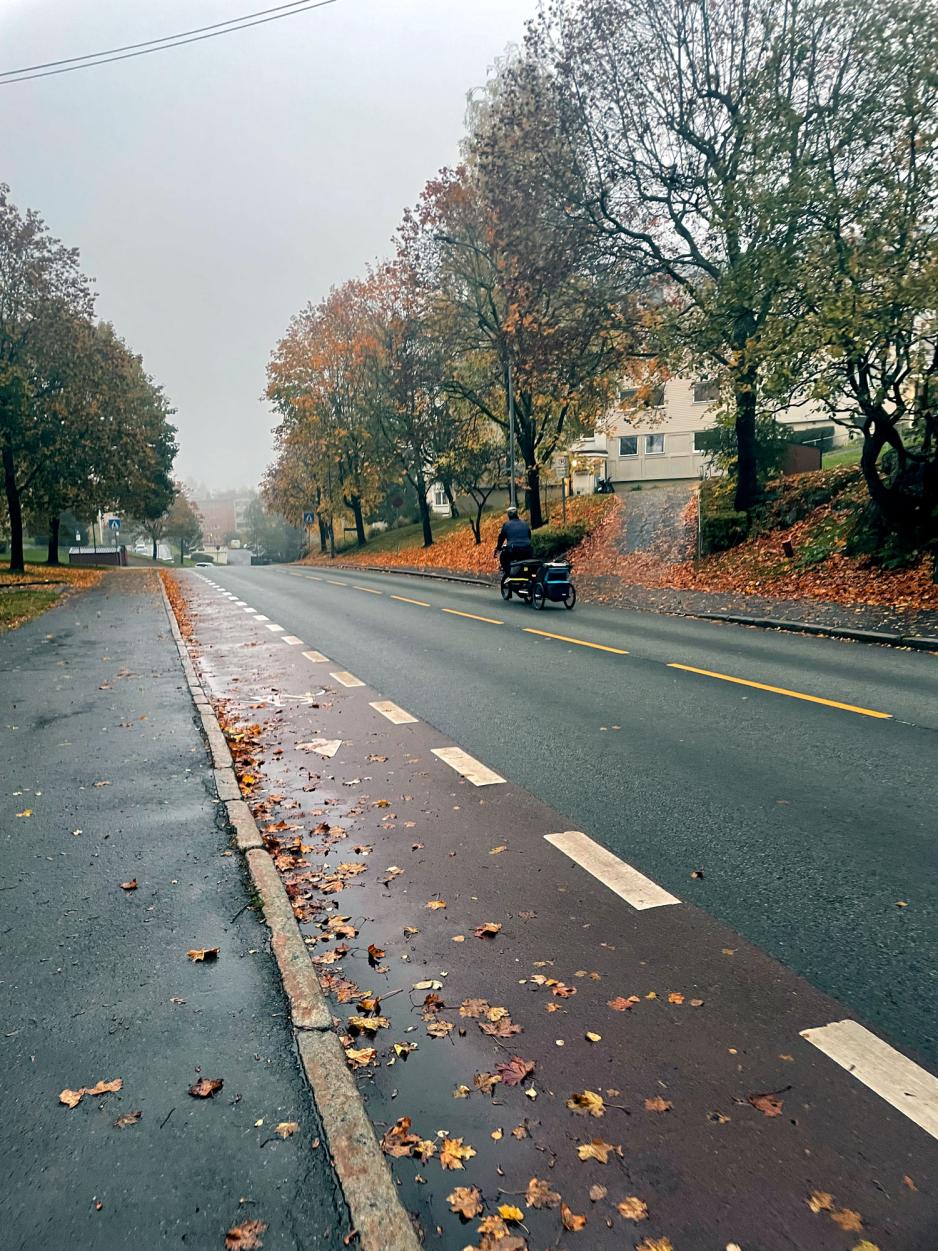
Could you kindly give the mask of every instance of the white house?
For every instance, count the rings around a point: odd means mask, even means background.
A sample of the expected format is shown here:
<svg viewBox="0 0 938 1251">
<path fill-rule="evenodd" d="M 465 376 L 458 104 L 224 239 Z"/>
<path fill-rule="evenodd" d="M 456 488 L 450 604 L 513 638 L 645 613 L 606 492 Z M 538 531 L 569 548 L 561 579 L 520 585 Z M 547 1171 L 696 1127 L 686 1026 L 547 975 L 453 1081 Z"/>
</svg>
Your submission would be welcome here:
<svg viewBox="0 0 938 1251">
<path fill-rule="evenodd" d="M 636 393 L 626 382 L 619 393 L 619 403 L 606 417 L 594 434 L 570 446 L 570 469 L 575 494 L 592 492 L 597 478 L 608 477 L 615 483 L 698 478 L 707 473 L 708 455 L 706 439 L 700 436 L 715 426 L 716 383 L 672 378 L 656 389 L 649 407 L 634 411 L 628 403 Z M 807 404 L 784 411 L 776 417 L 779 422 L 801 432 L 832 425 L 817 407 Z M 846 432 L 835 426 L 834 441 L 838 443 L 846 442 Z"/>
</svg>

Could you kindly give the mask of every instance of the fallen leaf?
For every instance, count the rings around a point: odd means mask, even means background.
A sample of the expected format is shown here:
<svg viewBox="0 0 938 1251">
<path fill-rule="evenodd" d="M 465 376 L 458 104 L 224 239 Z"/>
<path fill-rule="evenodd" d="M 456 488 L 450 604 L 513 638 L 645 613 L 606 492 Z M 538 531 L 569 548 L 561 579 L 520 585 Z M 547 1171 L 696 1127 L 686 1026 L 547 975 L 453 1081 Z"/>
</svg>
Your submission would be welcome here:
<svg viewBox="0 0 938 1251">
<path fill-rule="evenodd" d="M 750 1094 L 747 1098 L 749 1103 L 767 1117 L 776 1117 L 782 1115 L 783 1101 L 778 1096 L 779 1092 L 767 1092 L 760 1094 Z"/>
<path fill-rule="evenodd" d="M 282 1122 L 277 1124 L 274 1131 L 280 1138 L 285 1140 L 298 1131 L 300 1125 L 296 1122 Z"/>
<path fill-rule="evenodd" d="M 880 1251 L 879 1247 L 868 1240 L 863 1239 L 851 1249 L 854 1251 Z"/>
<path fill-rule="evenodd" d="M 202 1078 L 189 1088 L 188 1092 L 191 1096 L 199 1098 L 209 1098 L 222 1089 L 223 1085 L 223 1078 L 212 1079 Z"/>
<path fill-rule="evenodd" d="M 469 1221 L 479 1214 L 483 1209 L 481 1192 L 478 1187 L 472 1186 L 470 1187 L 457 1187 L 446 1197 L 452 1212 L 457 1214 L 464 1220 Z"/>
<path fill-rule="evenodd" d="M 504 1136 L 504 1132 L 501 1128 L 497 1128 L 497 1129 L 491 1132 L 490 1137 L 495 1141 L 501 1141 Z"/>
<path fill-rule="evenodd" d="M 644 1107 L 646 1111 L 658 1113 L 666 1113 L 672 1109 L 672 1103 L 660 1096 L 656 1096 L 651 1098 L 646 1098 L 644 1102 Z"/>
<path fill-rule="evenodd" d="M 512 1129 L 511 1133 L 514 1138 L 520 1140 L 528 1137 L 529 1135 L 526 1125 L 520 1124 Z"/>
<path fill-rule="evenodd" d="M 447 906 L 445 901 L 441 899 L 432 899 L 424 906 L 428 909 L 435 910 L 443 909 Z"/>
<path fill-rule="evenodd" d="M 452 1091 L 452 1097 L 458 1099 L 467 1098 L 471 1093 L 471 1088 L 464 1084 L 460 1084 Z"/>
<path fill-rule="evenodd" d="M 589 1193 L 589 1197 L 592 1202 L 599 1202 L 607 1196 L 608 1192 L 607 1187 L 595 1184 L 590 1187 Z"/>
<path fill-rule="evenodd" d="M 731 1118 L 727 1115 L 718 1110 L 712 1110 L 707 1112 L 707 1119 L 714 1123 L 721 1124 L 729 1123 Z"/>
<path fill-rule="evenodd" d="M 452 937 L 451 941 L 458 943 L 461 943 L 465 941 L 465 935 L 456 935 Z"/>
<path fill-rule="evenodd" d="M 525 1096 L 534 1101 L 537 1097 L 537 1092 L 536 1088 L 532 1085 L 525 1090 Z"/>
<path fill-rule="evenodd" d="M 810 1210 L 816 1214 L 822 1211 L 830 1211 L 833 1207 L 833 1195 L 828 1192 L 811 1192 L 806 1202 Z"/>
<path fill-rule="evenodd" d="M 473 1079 L 473 1085 L 484 1094 L 491 1094 L 494 1086 L 502 1082 L 502 1078 L 499 1074 L 493 1073 L 476 1073 Z"/>
<path fill-rule="evenodd" d="M 353 1069 L 366 1067 L 374 1062 L 377 1056 L 376 1048 L 370 1047 L 359 1049 L 350 1048 L 345 1051 L 346 1058 L 349 1064 Z"/>
<path fill-rule="evenodd" d="M 486 922 L 472 930 L 474 934 L 477 938 L 484 939 L 492 938 L 499 933 L 502 928 L 501 923 Z"/>
<path fill-rule="evenodd" d="M 417 1049 L 417 1043 L 395 1043 L 393 1048 L 397 1057 L 403 1060 L 411 1053 Z"/>
<path fill-rule="evenodd" d="M 489 854 L 494 856 L 502 853 L 507 850 L 507 845 L 498 845 L 498 846 L 491 848 Z"/>
<path fill-rule="evenodd" d="M 695 998 L 690 1000 L 690 1006 L 694 1008 L 699 1008 L 703 1006 L 705 1001 L 703 999 Z"/>
<path fill-rule="evenodd" d="M 462 1137 L 453 1139 L 444 1138 L 440 1151 L 440 1163 L 443 1168 L 454 1170 L 463 1168 L 462 1160 L 468 1160 L 477 1154 L 469 1144 L 463 1145 Z"/>
<path fill-rule="evenodd" d="M 128 881 L 120 883 L 121 890 L 129 891 L 135 891 L 138 887 L 138 883 L 136 877 Z"/>
<path fill-rule="evenodd" d="M 908 1175 L 903 1175 L 902 1180 L 903 1185 L 912 1192 L 917 1192 L 918 1189 L 912 1178 Z"/>
<path fill-rule="evenodd" d="M 513 1205 L 503 1204 L 498 1207 L 498 1213 L 504 1221 L 514 1223 L 520 1223 L 523 1219 L 524 1214 L 521 1209 Z"/>
<path fill-rule="evenodd" d="M 590 1031 L 586 1031 L 585 1038 L 593 1044 L 600 1042 L 602 1037 L 600 1034 Z"/>
<path fill-rule="evenodd" d="M 348 1018 L 347 1023 L 350 1031 L 354 1034 L 365 1033 L 373 1037 L 380 1028 L 390 1028 L 390 1023 L 388 1019 L 380 1015 L 367 1017 L 355 1015 Z"/>
<path fill-rule="evenodd" d="M 386 1132 L 381 1141 L 382 1150 L 391 1157 L 399 1158 L 413 1155 L 415 1149 L 421 1141 L 418 1134 L 411 1132 L 411 1117 L 404 1116 L 398 1119 Z"/>
<path fill-rule="evenodd" d="M 839 1209 L 829 1212 L 830 1219 L 843 1230 L 847 1232 L 861 1232 L 863 1228 L 862 1220 L 859 1212 L 847 1209 Z"/>
<path fill-rule="evenodd" d="M 562 983 L 559 983 L 551 987 L 552 993 L 555 997 L 567 998 L 577 994 L 577 988 L 567 986 Z"/>
<path fill-rule="evenodd" d="M 674 992 L 668 993 L 668 1002 L 671 1004 L 680 1005 L 685 1002 L 685 997 L 682 993 Z"/>
<path fill-rule="evenodd" d="M 525 1197 L 526 1205 L 530 1208 L 540 1209 L 553 1208 L 559 1205 L 561 1201 L 560 1194 L 552 1190 L 548 1182 L 533 1176 L 527 1186 Z"/>
<path fill-rule="evenodd" d="M 267 1224 L 260 1220 L 251 1220 L 231 1228 L 226 1232 L 225 1243 L 226 1251 L 255 1251 L 263 1246 L 260 1236 L 267 1230 Z"/>
<path fill-rule="evenodd" d="M 667 1237 L 657 1239 L 644 1239 L 641 1243 L 637 1245 L 635 1251 L 674 1251 L 673 1245 Z"/>
<path fill-rule="evenodd" d="M 567 1108 L 579 1114 L 586 1113 L 598 1118 L 604 1114 L 605 1106 L 602 1097 L 593 1091 L 586 1090 L 573 1094 L 566 1102 Z"/>
<path fill-rule="evenodd" d="M 489 1036 L 499 1038 L 508 1038 L 523 1031 L 520 1024 L 511 1021 L 510 1017 L 504 1016 L 492 1021 L 479 1021 L 479 1030 Z"/>
<path fill-rule="evenodd" d="M 509 1062 L 496 1064 L 495 1071 L 507 1087 L 515 1087 L 525 1081 L 535 1068 L 535 1062 L 516 1056 L 512 1056 Z"/>
<path fill-rule="evenodd" d="M 567 1230 L 573 1232 L 579 1231 L 583 1229 L 587 1223 L 587 1219 L 585 1215 L 579 1215 L 574 1213 L 567 1204 L 561 1203 L 561 1216 L 563 1227 Z"/>
<path fill-rule="evenodd" d="M 483 1015 L 489 1007 L 488 1001 L 480 998 L 466 999 L 460 1006 L 459 1011 L 460 1015 L 467 1018 L 477 1018 Z"/>
<path fill-rule="evenodd" d="M 442 982 L 437 980 L 429 979 L 412 984 L 412 989 L 417 990 L 438 990 L 442 988 Z"/>
<path fill-rule="evenodd" d="M 434 1037 L 446 1037 L 451 1033 L 454 1028 L 454 1023 L 439 1019 L 430 1020 L 426 1025 L 426 1029 L 429 1036 Z"/>
<path fill-rule="evenodd" d="M 631 1196 L 616 1204 L 616 1209 L 624 1219 L 637 1222 L 648 1218 L 649 1213 L 647 1204 L 638 1197 Z"/>
<path fill-rule="evenodd" d="M 205 962 L 217 959 L 220 951 L 220 947 L 212 947 L 214 948 L 196 949 L 187 950 L 187 957 L 196 962 Z"/>
<path fill-rule="evenodd" d="M 385 950 L 379 948 L 374 944 L 369 944 L 367 949 L 369 966 L 374 967 L 384 958 L 386 954 Z"/>
<path fill-rule="evenodd" d="M 142 1117 L 142 1111 L 137 1110 L 125 1113 L 120 1116 L 113 1122 L 113 1126 L 119 1129 L 123 1129 L 139 1122 Z"/>
<path fill-rule="evenodd" d="M 119 1078 L 108 1081 L 100 1081 L 92 1087 L 83 1087 L 76 1090 L 64 1089 L 59 1096 L 60 1102 L 70 1108 L 76 1107 L 84 1095 L 99 1096 L 108 1093 L 115 1093 L 121 1090 L 123 1085 L 123 1080 Z"/>
<path fill-rule="evenodd" d="M 28 808 L 16 813 L 16 817 L 21 818 L 26 818 L 31 817 L 32 813 L 31 809 Z"/>
<path fill-rule="evenodd" d="M 607 1006 L 615 1011 L 622 1012 L 629 1010 L 636 1004 L 640 1002 L 639 997 L 633 995 L 627 998 L 619 996 L 609 1001 Z"/>
<path fill-rule="evenodd" d="M 690 875 L 692 879 L 699 880 L 703 878 L 704 874 L 703 870 L 696 869 L 692 871 Z"/>
<path fill-rule="evenodd" d="M 577 1148 L 577 1153 L 581 1161 L 594 1160 L 603 1164 L 607 1164 L 611 1153 L 621 1153 L 621 1148 L 600 1139 L 595 1139 L 588 1143 L 580 1144 Z"/>
</svg>

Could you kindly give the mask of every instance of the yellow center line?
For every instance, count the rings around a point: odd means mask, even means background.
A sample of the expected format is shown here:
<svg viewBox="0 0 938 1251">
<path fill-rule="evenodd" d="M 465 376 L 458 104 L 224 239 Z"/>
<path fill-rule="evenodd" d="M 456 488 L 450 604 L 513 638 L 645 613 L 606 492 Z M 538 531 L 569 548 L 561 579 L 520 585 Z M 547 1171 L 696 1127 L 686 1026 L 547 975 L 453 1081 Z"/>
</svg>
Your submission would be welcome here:
<svg viewBox="0 0 938 1251">
<path fill-rule="evenodd" d="M 443 612 L 487 623 L 501 625 L 505 623 L 503 621 L 460 611 L 448 608 L 442 608 Z"/>
<path fill-rule="evenodd" d="M 341 580 L 327 579 L 325 580 L 333 585 L 345 586 L 348 585 L 347 582 Z"/>
<path fill-rule="evenodd" d="M 619 655 L 629 655 L 628 651 L 613 647 L 571 637 L 530 628 L 524 628 L 524 632 L 552 639 L 608 652 Z"/>
<path fill-rule="evenodd" d="M 892 719 L 892 714 L 869 709 L 792 690 L 762 683 L 674 662 L 667 666 L 740 685 L 786 696 L 878 719 Z"/>
<path fill-rule="evenodd" d="M 390 595 L 391 598 L 398 601 L 419 606 L 430 607 L 430 603 L 396 595 Z"/>
<path fill-rule="evenodd" d="M 357 589 L 360 591 L 377 595 L 383 595 L 383 593 L 379 590 L 374 589 L 355 584 L 353 584 L 353 589 Z"/>
</svg>

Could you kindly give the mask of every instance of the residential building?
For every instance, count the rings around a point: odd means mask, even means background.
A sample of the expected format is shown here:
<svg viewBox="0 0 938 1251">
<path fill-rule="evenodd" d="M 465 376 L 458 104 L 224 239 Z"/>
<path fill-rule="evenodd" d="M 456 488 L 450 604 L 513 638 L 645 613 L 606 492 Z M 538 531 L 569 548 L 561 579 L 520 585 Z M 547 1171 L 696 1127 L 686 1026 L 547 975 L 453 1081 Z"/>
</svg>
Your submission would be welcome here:
<svg viewBox="0 0 938 1251">
<path fill-rule="evenodd" d="M 705 433 L 715 428 L 716 383 L 674 377 L 657 388 L 648 407 L 635 411 L 628 406 L 635 393 L 626 382 L 620 391 L 619 402 L 592 435 L 573 444 L 569 450 L 574 494 L 591 493 L 597 478 L 608 477 L 615 483 L 690 479 L 708 475 L 710 442 Z M 831 421 L 818 408 L 807 403 L 780 413 L 777 421 L 797 432 L 802 442 L 810 430 L 817 429 L 820 440 L 824 428 L 830 440 Z M 838 444 L 846 441 L 846 432 L 835 425 L 833 439 Z"/>
</svg>

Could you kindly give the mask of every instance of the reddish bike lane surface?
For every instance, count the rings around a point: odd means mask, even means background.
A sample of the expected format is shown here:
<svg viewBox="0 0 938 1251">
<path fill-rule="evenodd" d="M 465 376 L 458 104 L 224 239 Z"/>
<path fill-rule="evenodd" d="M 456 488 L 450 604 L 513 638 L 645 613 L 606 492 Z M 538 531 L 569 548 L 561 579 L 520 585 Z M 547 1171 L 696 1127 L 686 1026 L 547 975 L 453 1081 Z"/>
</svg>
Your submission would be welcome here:
<svg viewBox="0 0 938 1251">
<path fill-rule="evenodd" d="M 371 705 L 383 697 L 316 652 L 316 639 L 291 637 L 203 579 L 185 578 L 203 679 L 230 727 L 259 725 L 242 740 L 244 786 L 286 883 L 379 1136 L 385 1135 L 402 1198 L 428 1246 L 691 1248 L 889 1248 L 932 1251 L 938 1237 L 938 1142 L 800 1035 L 850 1014 L 699 910 L 683 902 L 636 909 L 545 840 L 568 826 L 563 817 L 507 781 L 476 787 L 433 753 L 452 744 L 426 723 L 394 724 Z M 470 1223 L 449 1210 L 455 1187 L 479 1188 L 460 1195 Z"/>
</svg>

